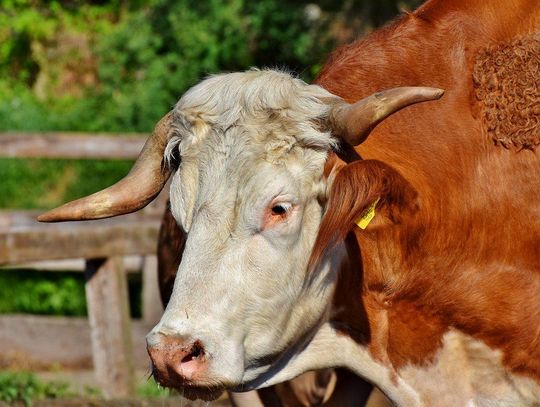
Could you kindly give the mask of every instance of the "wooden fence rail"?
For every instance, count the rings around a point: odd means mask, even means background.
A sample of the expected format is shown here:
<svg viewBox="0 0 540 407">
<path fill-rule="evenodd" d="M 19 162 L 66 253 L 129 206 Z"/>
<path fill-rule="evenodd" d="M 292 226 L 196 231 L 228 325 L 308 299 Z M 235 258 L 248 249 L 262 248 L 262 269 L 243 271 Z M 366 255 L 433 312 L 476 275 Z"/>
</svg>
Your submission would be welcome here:
<svg viewBox="0 0 540 407">
<path fill-rule="evenodd" d="M 126 215 L 122 217 L 85 222 L 70 222 L 54 224 L 42 224 L 34 220 L 39 212 L 16 212 L 0 211 L 0 266 L 44 260 L 50 260 L 72 258 L 102 258 L 111 256 L 138 255 L 148 255 L 155 254 L 160 221 L 160 217 L 153 214 L 148 215 L 144 212 Z"/>
<path fill-rule="evenodd" d="M 106 134 L 96 135 L 91 135 L 80 133 L 54 132 L 56 133 L 0 133 L 0 157 L 19 158 L 49 158 L 72 159 L 132 159 L 137 157 L 148 135 L 123 134 L 111 135 Z"/>
<path fill-rule="evenodd" d="M 0 211 L 0 267 L 39 261 L 69 259 L 85 259 L 86 296 L 90 327 L 94 370 L 106 397 L 123 397 L 132 395 L 134 390 L 131 323 L 128 311 L 128 296 L 123 257 L 127 255 L 145 256 L 143 276 L 143 314 L 150 314 L 153 320 L 159 316 L 159 298 L 157 292 L 157 270 L 155 256 L 160 221 L 167 195 L 163 193 L 152 205 L 137 213 L 116 218 L 93 221 L 52 224 L 40 224 L 35 219 L 37 213 L 30 211 Z M 144 144 L 145 135 L 90 135 L 75 133 L 27 133 L 21 134 L 5 133 L 0 135 L 0 157 L 21 158 L 96 159 L 134 159 Z"/>
</svg>

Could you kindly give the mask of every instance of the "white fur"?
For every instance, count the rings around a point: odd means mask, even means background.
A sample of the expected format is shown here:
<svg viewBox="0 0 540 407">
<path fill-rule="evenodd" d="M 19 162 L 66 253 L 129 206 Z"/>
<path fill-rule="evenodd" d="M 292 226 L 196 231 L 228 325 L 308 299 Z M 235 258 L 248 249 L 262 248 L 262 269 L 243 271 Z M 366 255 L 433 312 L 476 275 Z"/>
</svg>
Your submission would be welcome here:
<svg viewBox="0 0 540 407">
<path fill-rule="evenodd" d="M 189 233 L 170 302 L 161 320 L 148 337 L 149 343 L 155 341 L 158 333 L 177 336 L 187 341 L 199 340 L 203 343 L 209 362 L 209 376 L 239 384 L 256 378 L 256 373 L 272 368 L 278 355 L 294 347 L 303 335 L 311 336 L 325 317 L 334 287 L 333 269 L 328 262 L 306 283 L 307 262 L 320 224 L 322 209 L 319 199 L 326 191 L 322 173 L 327 154 L 337 144 L 324 122 L 337 98 L 316 85 L 309 85 L 283 72 L 251 70 L 247 72 L 213 76 L 188 91 L 178 103 L 173 112 L 174 134 L 165 152 L 167 159 L 177 150 L 181 158 L 180 167 L 173 176 L 171 186 L 171 211 L 178 223 Z M 285 202 L 293 207 L 287 220 L 270 228 L 262 228 L 264 216 L 274 198 Z"/>
<path fill-rule="evenodd" d="M 431 364 L 420 366 L 406 366 L 397 371 L 386 364 L 374 359 L 366 347 L 357 343 L 349 337 L 334 330 L 329 322 L 320 328 L 306 347 L 284 355 L 283 367 L 278 364 L 275 368 L 260 373 L 256 380 L 244 384 L 245 388 L 257 388 L 272 385 L 292 378 L 308 370 L 332 367 L 345 367 L 376 384 L 396 405 L 403 406 L 448 407 L 514 407 L 537 406 L 540 398 L 540 386 L 532 380 L 511 374 L 504 369 L 501 352 L 490 348 L 482 342 L 455 330 L 451 330 L 444 335 L 441 348 Z"/>
<path fill-rule="evenodd" d="M 433 362 L 427 366 L 406 366 L 398 372 L 399 376 L 420 394 L 424 405 L 445 407 L 462 406 L 469 405 L 483 407 L 536 406 L 540 398 L 540 386 L 532 380 L 512 374 L 505 369 L 502 360 L 502 353 L 498 350 L 491 349 L 484 343 L 456 330 L 450 330 L 444 335 L 442 346 Z"/>
</svg>

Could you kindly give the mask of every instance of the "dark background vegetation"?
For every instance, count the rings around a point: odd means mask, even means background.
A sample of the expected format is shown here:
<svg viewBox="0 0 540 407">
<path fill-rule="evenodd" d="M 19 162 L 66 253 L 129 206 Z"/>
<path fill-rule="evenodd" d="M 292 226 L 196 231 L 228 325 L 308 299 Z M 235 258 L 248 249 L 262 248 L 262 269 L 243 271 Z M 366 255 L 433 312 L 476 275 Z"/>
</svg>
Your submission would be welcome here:
<svg viewBox="0 0 540 407">
<path fill-rule="evenodd" d="M 335 46 L 351 41 L 395 17 L 403 9 L 413 9 L 420 0 L 323 0 L 318 2 L 301 0 L 108 0 L 90 1 L 68 0 L 0 0 L 0 131 L 49 131 L 56 130 L 102 132 L 149 132 L 160 117 L 171 108 L 185 90 L 209 74 L 224 71 L 244 70 L 253 66 L 289 69 L 308 82 L 315 77 L 327 55 Z M 131 162 L 32 160 L 0 159 L 0 208 L 47 208 L 110 185 L 128 171 Z M 21 312 L 76 315 L 85 315 L 83 280 L 81 275 L 60 273 L 55 274 L 4 270 L 0 274 L 0 312 Z M 133 299 L 137 298 L 135 281 L 132 285 Z M 136 303 L 131 310 L 136 316 L 139 312 Z"/>
</svg>

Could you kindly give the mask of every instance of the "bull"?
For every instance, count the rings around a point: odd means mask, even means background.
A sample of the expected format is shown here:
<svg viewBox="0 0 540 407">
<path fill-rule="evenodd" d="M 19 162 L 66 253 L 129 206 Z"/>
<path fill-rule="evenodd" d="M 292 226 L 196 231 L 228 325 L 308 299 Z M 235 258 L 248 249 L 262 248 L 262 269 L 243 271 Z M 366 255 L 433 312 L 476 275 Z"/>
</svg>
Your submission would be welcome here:
<svg viewBox="0 0 540 407">
<path fill-rule="evenodd" d="M 171 214 L 187 237 L 170 300 L 160 321 L 146 338 L 157 381 L 193 397 L 212 398 L 225 389 L 244 391 L 269 386 L 319 368 L 344 367 L 373 383 L 397 405 L 536 405 L 540 399 L 540 223 L 539 219 L 540 161 L 534 149 L 540 142 L 538 65 L 540 10 L 533 0 L 433 0 L 364 39 L 336 51 L 313 84 L 307 84 L 283 71 L 257 70 L 212 76 L 190 89 L 156 127 L 130 173 L 114 186 L 41 215 L 41 221 L 83 220 L 114 216 L 138 210 L 152 200 L 171 176 Z"/>
</svg>

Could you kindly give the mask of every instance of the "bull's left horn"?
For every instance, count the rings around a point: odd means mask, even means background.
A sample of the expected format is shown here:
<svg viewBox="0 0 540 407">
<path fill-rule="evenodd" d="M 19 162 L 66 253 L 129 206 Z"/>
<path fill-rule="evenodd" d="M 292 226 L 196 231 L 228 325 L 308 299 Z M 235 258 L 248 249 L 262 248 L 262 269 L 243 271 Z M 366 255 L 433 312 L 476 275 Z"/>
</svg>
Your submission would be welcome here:
<svg viewBox="0 0 540 407">
<path fill-rule="evenodd" d="M 335 134 L 339 136 L 351 145 L 355 146 L 360 144 L 364 141 L 375 126 L 390 115 L 407 106 L 421 102 L 439 99 L 443 95 L 444 90 L 436 88 L 426 87 L 400 87 L 386 90 L 376 93 L 353 104 L 342 103 L 335 106 L 330 117 L 330 125 Z"/>
<path fill-rule="evenodd" d="M 103 190 L 63 205 L 39 216 L 38 220 L 42 222 L 49 222 L 72 221 L 99 219 L 130 213 L 138 210 L 150 203 L 163 188 L 172 171 L 163 164 L 163 154 L 171 133 L 172 113 L 168 113 L 158 123 L 155 127 L 153 133 L 148 139 L 129 173 L 122 179 L 115 184 Z"/>
</svg>

